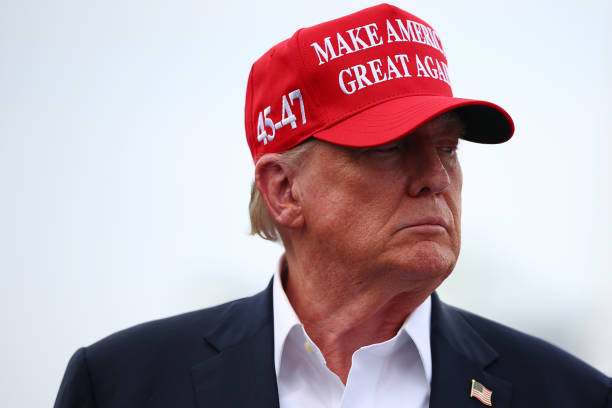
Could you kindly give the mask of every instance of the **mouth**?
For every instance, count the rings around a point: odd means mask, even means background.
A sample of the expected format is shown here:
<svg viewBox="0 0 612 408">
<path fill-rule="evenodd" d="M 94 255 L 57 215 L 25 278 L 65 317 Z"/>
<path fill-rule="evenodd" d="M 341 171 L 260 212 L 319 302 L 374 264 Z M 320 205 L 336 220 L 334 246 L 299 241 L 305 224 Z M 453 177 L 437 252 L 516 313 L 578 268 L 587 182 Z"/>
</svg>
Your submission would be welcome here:
<svg viewBox="0 0 612 408">
<path fill-rule="evenodd" d="M 449 226 L 448 222 L 442 217 L 431 216 L 433 217 L 424 217 L 413 221 L 408 224 L 403 226 L 401 229 L 422 230 L 426 231 L 431 230 L 439 230 L 441 229 L 448 230 Z"/>
</svg>

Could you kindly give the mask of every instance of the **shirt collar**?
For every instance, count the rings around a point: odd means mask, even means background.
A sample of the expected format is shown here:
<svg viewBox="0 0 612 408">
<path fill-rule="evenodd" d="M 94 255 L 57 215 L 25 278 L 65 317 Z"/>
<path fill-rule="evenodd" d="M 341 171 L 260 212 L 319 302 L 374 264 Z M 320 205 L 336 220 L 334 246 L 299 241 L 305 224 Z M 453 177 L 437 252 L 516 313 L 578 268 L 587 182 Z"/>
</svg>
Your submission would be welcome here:
<svg viewBox="0 0 612 408">
<path fill-rule="evenodd" d="M 282 360 L 282 354 L 287 339 L 292 328 L 296 326 L 303 328 L 283 288 L 282 279 L 282 274 L 287 272 L 287 265 L 285 255 L 283 255 L 280 260 L 278 269 L 273 278 L 273 307 L 274 329 L 274 360 L 277 379 L 279 374 Z M 425 371 L 427 382 L 431 384 L 432 370 L 432 365 L 430 339 L 431 303 L 431 296 L 428 296 L 424 302 L 416 308 L 406 320 L 395 337 L 388 341 L 393 341 L 399 336 L 402 331 L 409 335 L 417 349 Z"/>
<path fill-rule="evenodd" d="M 288 299 L 283 287 L 281 275 L 287 271 L 287 266 L 284 254 L 280 260 L 278 269 L 273 278 L 273 301 L 274 335 L 274 354 L 276 375 L 278 376 L 280 371 L 281 357 L 285 342 L 291 330 L 294 326 L 302 326 L 295 312 Z"/>
<path fill-rule="evenodd" d="M 418 351 L 424 368 L 427 381 L 430 385 L 432 376 L 432 363 L 430 337 L 431 309 L 431 296 L 428 296 L 423 303 L 416 308 L 406 320 L 403 325 L 401 330 L 403 330 L 410 336 Z"/>
</svg>

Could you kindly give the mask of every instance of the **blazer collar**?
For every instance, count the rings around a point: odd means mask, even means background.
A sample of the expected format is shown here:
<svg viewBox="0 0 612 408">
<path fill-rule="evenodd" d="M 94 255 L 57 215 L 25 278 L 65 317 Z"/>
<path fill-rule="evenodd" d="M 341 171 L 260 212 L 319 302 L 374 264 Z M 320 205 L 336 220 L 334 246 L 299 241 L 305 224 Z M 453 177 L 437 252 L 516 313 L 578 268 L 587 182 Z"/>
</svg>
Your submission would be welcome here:
<svg viewBox="0 0 612 408">
<path fill-rule="evenodd" d="M 274 335 L 272 301 L 272 281 L 264 291 L 252 297 L 232 302 L 220 312 L 219 323 L 203 340 L 217 350 L 218 354 L 193 366 L 192 371 L 196 396 L 199 408 L 212 407 L 279 407 L 274 361 Z M 479 400 L 470 397 L 472 378 L 493 391 L 492 397 L 493 407 L 506 408 L 510 406 L 512 393 L 511 383 L 488 372 L 487 368 L 494 364 L 499 354 L 472 328 L 458 310 L 441 302 L 435 291 L 432 295 L 431 344 L 433 369 L 430 402 L 430 408 L 446 408 L 450 406 L 460 408 L 485 407 Z"/>
<path fill-rule="evenodd" d="M 492 391 L 492 401 L 493 407 L 500 408 L 509 407 L 511 402 L 512 386 L 510 382 L 490 374 L 486 369 L 495 363 L 498 357 L 498 353 L 472 328 L 458 310 L 441 302 L 437 294 L 432 293 L 432 315 L 431 336 L 433 369 L 430 408 L 463 407 L 485 407 L 477 398 L 469 398 L 473 379 L 479 382 Z"/>
<path fill-rule="evenodd" d="M 218 326 L 204 337 L 204 341 L 217 350 L 218 354 L 193 366 L 192 373 L 198 407 L 240 407 L 244 406 L 255 407 L 278 408 L 279 406 L 273 353 L 274 345 L 272 310 L 272 287 L 271 282 L 264 291 L 252 297 L 232 302 L 221 313 Z"/>
</svg>

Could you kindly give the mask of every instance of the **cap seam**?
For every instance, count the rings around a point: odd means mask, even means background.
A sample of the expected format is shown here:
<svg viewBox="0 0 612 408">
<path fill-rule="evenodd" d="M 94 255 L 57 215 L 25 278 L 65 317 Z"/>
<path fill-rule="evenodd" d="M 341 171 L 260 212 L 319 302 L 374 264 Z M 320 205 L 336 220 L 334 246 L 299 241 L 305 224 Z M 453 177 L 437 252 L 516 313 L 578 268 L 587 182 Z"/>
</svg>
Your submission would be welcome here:
<svg viewBox="0 0 612 408">
<path fill-rule="evenodd" d="M 304 79 L 303 73 L 306 72 L 306 65 L 302 51 L 300 45 L 300 36 L 305 28 L 300 28 L 296 33 L 295 38 L 297 45 L 297 52 L 300 64 L 299 74 L 301 82 L 305 84 L 308 88 L 309 93 L 314 102 L 324 115 L 325 117 L 325 122 L 327 122 L 329 117 L 328 113 L 324 106 L 320 101 L 316 92 L 312 92 L 310 84 Z"/>
</svg>

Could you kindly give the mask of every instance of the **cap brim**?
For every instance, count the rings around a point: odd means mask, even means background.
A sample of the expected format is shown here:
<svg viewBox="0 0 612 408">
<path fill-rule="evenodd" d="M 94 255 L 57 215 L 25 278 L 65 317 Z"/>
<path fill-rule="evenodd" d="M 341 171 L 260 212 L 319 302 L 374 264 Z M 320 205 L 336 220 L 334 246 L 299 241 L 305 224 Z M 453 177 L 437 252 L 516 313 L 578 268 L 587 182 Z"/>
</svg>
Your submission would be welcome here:
<svg viewBox="0 0 612 408">
<path fill-rule="evenodd" d="M 393 99 L 373 106 L 344 119 L 325 129 L 314 134 L 315 138 L 339 145 L 358 147 L 367 147 L 381 145 L 392 141 L 404 136 L 428 121 L 443 113 L 452 110 L 456 111 L 466 123 L 466 134 L 463 139 L 475 142 L 491 144 L 504 142 L 510 139 L 514 131 L 514 124 L 508 113 L 500 107 L 490 102 L 442 96 L 434 96 L 420 95 Z"/>
</svg>

